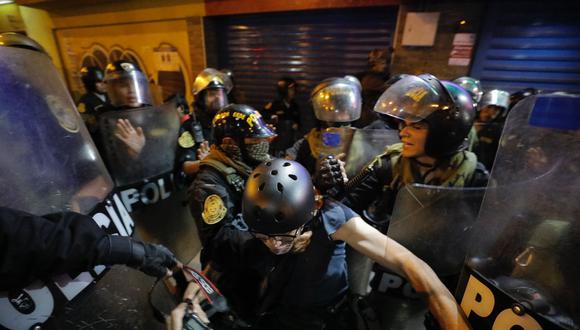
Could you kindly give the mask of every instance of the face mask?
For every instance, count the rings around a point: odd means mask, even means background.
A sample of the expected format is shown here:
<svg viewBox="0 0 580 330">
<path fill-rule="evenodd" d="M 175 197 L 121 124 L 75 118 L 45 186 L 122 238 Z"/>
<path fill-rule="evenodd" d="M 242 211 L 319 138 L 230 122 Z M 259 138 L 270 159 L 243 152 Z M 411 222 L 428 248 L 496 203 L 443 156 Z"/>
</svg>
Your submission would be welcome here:
<svg viewBox="0 0 580 330">
<path fill-rule="evenodd" d="M 267 141 L 263 141 L 258 143 L 252 144 L 245 144 L 244 146 L 245 154 L 245 158 L 248 162 L 246 163 L 257 164 L 270 159 L 268 152 L 270 143 Z"/>
</svg>

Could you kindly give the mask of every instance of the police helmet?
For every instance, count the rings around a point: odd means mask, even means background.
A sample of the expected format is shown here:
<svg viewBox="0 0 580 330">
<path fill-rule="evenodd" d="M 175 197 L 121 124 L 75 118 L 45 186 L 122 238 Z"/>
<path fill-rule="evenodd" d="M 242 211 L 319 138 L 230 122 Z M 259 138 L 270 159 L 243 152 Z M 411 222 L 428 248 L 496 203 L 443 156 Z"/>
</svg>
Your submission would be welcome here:
<svg viewBox="0 0 580 330">
<path fill-rule="evenodd" d="M 282 234 L 298 228 L 312 219 L 315 208 L 315 199 L 313 183 L 309 172 L 298 162 L 282 159 L 274 159 L 260 164 L 252 173 L 247 181 L 242 204 L 243 219 L 252 231 L 265 234 Z"/>
<path fill-rule="evenodd" d="M 99 67 L 93 66 L 87 67 L 82 67 L 80 71 L 82 81 L 85 88 L 87 92 L 96 92 L 96 83 L 104 81 L 104 76 L 103 72 Z"/>
<path fill-rule="evenodd" d="M 115 107 L 125 107 L 134 108 L 152 104 L 152 98 L 150 93 L 148 80 L 137 64 L 124 60 L 119 60 L 107 65 L 105 73 L 105 82 L 107 85 L 107 92 L 111 104 Z"/>
<path fill-rule="evenodd" d="M 283 77 L 277 81 L 277 91 L 279 96 L 282 97 L 286 97 L 288 94 L 288 90 L 291 88 L 296 88 L 297 84 L 295 80 L 291 78 L 287 77 Z"/>
<path fill-rule="evenodd" d="M 239 142 L 245 138 L 272 138 L 277 135 L 266 125 L 259 112 L 247 105 L 235 104 L 230 104 L 219 111 L 213 118 L 212 125 L 214 129 L 214 137 L 219 144 L 224 137 L 229 137 Z"/>
<path fill-rule="evenodd" d="M 462 146 L 473 124 L 475 113 L 471 96 L 465 89 L 451 82 L 440 80 L 429 74 L 416 75 L 409 75 L 396 82 L 382 94 L 374 107 L 374 111 L 402 120 L 408 120 L 412 122 L 426 121 L 429 125 L 429 131 L 425 147 L 426 154 L 433 157 L 438 157 L 450 155 L 463 148 Z"/>
<path fill-rule="evenodd" d="M 361 93 L 362 88 L 358 79 L 353 76 L 346 76 L 342 78 L 329 78 L 316 85 L 311 94 L 311 100 L 314 110 L 316 118 L 322 122 L 341 123 L 348 123 L 359 119 L 361 115 L 362 98 Z"/>
<path fill-rule="evenodd" d="M 481 100 L 483 94 L 483 90 L 480 81 L 472 77 L 467 76 L 463 76 L 453 80 L 453 84 L 454 83 L 460 86 L 470 93 L 475 104 L 478 104 Z"/>
<path fill-rule="evenodd" d="M 233 87 L 233 85 L 230 76 L 226 73 L 217 70 L 212 68 L 206 68 L 197 75 L 193 84 L 192 91 L 195 96 L 207 89 L 217 88 L 221 88 L 225 90 L 227 95 Z"/>
<path fill-rule="evenodd" d="M 502 111 L 506 111 L 508 109 L 510 100 L 510 96 L 509 92 L 497 89 L 488 91 L 484 94 L 479 105 L 480 109 L 484 107 L 489 105 L 496 106 L 502 109 Z"/>
</svg>

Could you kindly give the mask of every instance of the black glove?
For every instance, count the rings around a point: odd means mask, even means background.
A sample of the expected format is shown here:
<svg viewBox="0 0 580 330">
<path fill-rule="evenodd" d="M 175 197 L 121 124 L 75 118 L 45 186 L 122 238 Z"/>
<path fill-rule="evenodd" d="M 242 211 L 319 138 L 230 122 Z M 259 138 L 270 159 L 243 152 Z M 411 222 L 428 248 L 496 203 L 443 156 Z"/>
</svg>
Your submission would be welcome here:
<svg viewBox="0 0 580 330">
<path fill-rule="evenodd" d="M 340 190 L 344 188 L 346 180 L 346 173 L 344 167 L 340 161 L 336 158 L 333 155 L 328 156 L 320 162 L 315 181 L 317 188 L 323 193 L 332 188 Z"/>
<path fill-rule="evenodd" d="M 104 251 L 98 259 L 98 263 L 105 265 L 124 264 L 140 270 L 148 275 L 156 277 L 162 277 L 166 275 L 168 269 L 172 269 L 177 265 L 177 261 L 172 252 L 162 245 L 146 243 L 134 240 L 129 237 L 110 235 L 101 243 L 100 248 Z"/>
<path fill-rule="evenodd" d="M 141 258 L 141 264 L 135 267 L 148 275 L 153 276 L 158 278 L 166 275 L 168 269 L 170 270 L 177 265 L 177 261 L 172 252 L 163 245 L 146 243 L 135 241 L 133 241 L 133 253 L 135 258 Z"/>
</svg>

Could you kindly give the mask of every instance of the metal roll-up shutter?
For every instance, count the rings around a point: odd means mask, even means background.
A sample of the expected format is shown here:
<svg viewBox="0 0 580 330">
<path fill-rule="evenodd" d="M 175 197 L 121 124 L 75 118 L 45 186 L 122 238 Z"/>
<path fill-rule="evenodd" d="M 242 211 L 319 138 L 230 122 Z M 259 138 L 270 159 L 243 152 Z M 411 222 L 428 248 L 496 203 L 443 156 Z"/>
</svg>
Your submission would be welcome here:
<svg viewBox="0 0 580 330">
<path fill-rule="evenodd" d="M 533 87 L 547 92 L 554 91 L 563 91 L 571 93 L 580 93 L 580 4 L 572 1 L 547 1 L 506 3 L 493 2 L 489 6 L 471 73 L 475 77 L 480 78 L 485 89 L 498 88 L 513 92 L 528 87 Z"/>
<path fill-rule="evenodd" d="M 352 9 L 274 13 L 220 17 L 214 18 L 218 40 L 219 66 L 234 71 L 236 88 L 240 89 L 246 103 L 259 109 L 276 96 L 276 81 L 284 75 L 296 79 L 299 85 L 297 100 L 306 116 L 309 94 L 313 87 L 323 79 L 335 76 L 353 75 L 367 70 L 367 58 L 369 51 L 376 48 L 385 49 L 391 47 L 397 16 L 397 7 L 373 7 Z"/>
</svg>

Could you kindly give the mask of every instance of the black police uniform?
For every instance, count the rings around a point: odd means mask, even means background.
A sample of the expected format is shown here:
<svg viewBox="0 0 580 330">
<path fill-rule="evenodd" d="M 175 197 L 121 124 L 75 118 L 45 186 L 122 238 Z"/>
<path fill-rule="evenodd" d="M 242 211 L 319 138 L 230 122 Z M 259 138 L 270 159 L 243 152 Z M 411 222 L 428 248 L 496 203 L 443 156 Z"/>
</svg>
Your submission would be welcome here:
<svg viewBox="0 0 580 330">
<path fill-rule="evenodd" d="M 42 217 L 36 216 L 20 211 L 0 206 L 0 291 L 23 287 L 31 283 L 35 279 L 46 279 L 53 275 L 65 273 L 79 273 L 100 264 L 108 264 L 125 263 L 132 254 L 132 247 L 124 241 L 127 237 L 116 237 L 112 240 L 107 239 L 109 235 L 96 224 L 91 217 L 71 212 L 53 214 Z"/>
<path fill-rule="evenodd" d="M 190 186 L 192 179 L 192 177 L 186 174 L 183 169 L 183 166 L 186 161 L 198 161 L 197 152 L 201 144 L 206 139 L 203 133 L 203 129 L 198 121 L 192 116 L 188 115 L 188 118 L 182 122 L 179 129 L 178 142 L 176 150 L 175 165 L 175 171 L 177 175 L 176 180 L 181 186 Z"/>
<path fill-rule="evenodd" d="M 89 92 L 83 95 L 82 95 L 77 106 L 77 108 L 83 119 L 90 133 L 93 134 L 96 132 L 98 123 L 97 120 L 97 114 L 102 111 L 107 101 L 106 96 L 100 97 L 93 92 Z"/>
</svg>

